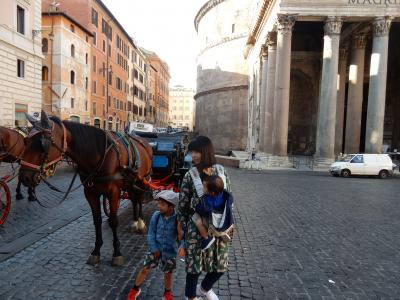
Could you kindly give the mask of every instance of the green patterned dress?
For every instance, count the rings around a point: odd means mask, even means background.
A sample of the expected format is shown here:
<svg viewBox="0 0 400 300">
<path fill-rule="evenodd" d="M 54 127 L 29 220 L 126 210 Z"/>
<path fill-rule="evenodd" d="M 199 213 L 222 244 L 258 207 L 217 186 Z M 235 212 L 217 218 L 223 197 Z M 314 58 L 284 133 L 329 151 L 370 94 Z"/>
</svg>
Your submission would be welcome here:
<svg viewBox="0 0 400 300">
<path fill-rule="evenodd" d="M 185 238 L 186 242 L 186 272 L 192 274 L 198 274 L 202 272 L 226 272 L 228 269 L 228 258 L 229 244 L 224 242 L 219 238 L 205 251 L 201 251 L 201 244 L 202 238 L 191 218 L 194 213 L 194 207 L 199 203 L 200 199 L 197 195 L 192 178 L 188 171 L 183 179 L 180 192 L 179 202 L 177 210 L 178 220 L 184 223 L 187 227 Z M 226 188 L 230 193 L 231 189 L 230 181 L 224 168 L 224 174 L 226 177 Z M 218 175 L 216 168 L 213 166 L 213 174 Z"/>
</svg>

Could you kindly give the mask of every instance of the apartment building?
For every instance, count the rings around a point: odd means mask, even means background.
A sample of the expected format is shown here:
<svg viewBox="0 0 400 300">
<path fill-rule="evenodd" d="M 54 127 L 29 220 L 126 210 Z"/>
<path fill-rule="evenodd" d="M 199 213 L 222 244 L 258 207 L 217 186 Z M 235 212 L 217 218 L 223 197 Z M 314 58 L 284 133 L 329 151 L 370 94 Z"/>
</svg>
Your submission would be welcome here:
<svg viewBox="0 0 400 300">
<path fill-rule="evenodd" d="M 130 77 L 131 68 L 129 63 L 132 53 L 133 43 L 131 38 L 112 13 L 104 4 L 101 0 L 76 0 L 72 1 L 62 0 L 58 0 L 57 10 L 62 12 L 71 17 L 81 24 L 91 32 L 93 36 L 91 48 L 91 55 L 89 59 L 91 68 L 91 81 L 90 112 L 91 124 L 105 129 L 114 130 L 123 130 L 128 121 L 128 96 L 132 87 L 129 83 L 131 82 Z M 43 0 L 42 5 L 43 11 L 48 11 L 53 0 Z"/>
<path fill-rule="evenodd" d="M 147 63 L 146 68 L 146 113 L 147 111 L 146 118 L 146 122 L 150 123 L 155 124 L 156 118 L 155 120 L 156 114 L 155 104 L 156 84 L 156 78 L 157 70 L 146 60 Z"/>
<path fill-rule="evenodd" d="M 195 108 L 196 104 L 194 98 L 194 90 L 190 88 L 186 88 L 178 85 L 171 88 L 169 92 L 169 122 L 172 127 L 186 128 L 190 131 L 194 131 L 195 112 Z"/>
<path fill-rule="evenodd" d="M 65 13 L 58 11 L 53 6 L 53 11 L 42 13 L 42 52 L 44 56 L 42 71 L 43 103 L 43 109 L 49 114 L 59 116 L 62 120 L 67 119 L 78 122 L 87 124 L 91 124 L 90 115 L 91 72 L 90 65 L 92 34 L 83 26 Z"/>
<path fill-rule="evenodd" d="M 133 67 L 132 71 L 133 85 L 133 92 L 134 98 L 133 107 L 134 117 L 136 121 L 145 122 L 147 113 L 146 100 L 146 78 L 147 62 L 146 57 L 142 51 L 135 45 L 132 51 L 132 57 Z"/>
<path fill-rule="evenodd" d="M 154 88 L 154 94 L 155 112 L 156 110 L 155 119 L 155 125 L 160 127 L 164 127 L 168 126 L 169 120 L 168 112 L 169 106 L 169 83 L 170 77 L 168 64 L 161 60 L 157 54 L 153 52 L 143 49 L 144 54 L 145 53 L 149 63 L 154 71 L 154 80 L 155 85 Z"/>
<path fill-rule="evenodd" d="M 2 0 L 0 14 L 0 115 L 2 116 L 0 120 L 0 125 L 10 127 L 27 124 L 24 113 L 30 113 L 38 116 L 42 106 L 42 83 L 41 79 L 42 65 L 41 36 L 41 0 L 35 0 L 28 1 L 18 0 Z"/>
</svg>

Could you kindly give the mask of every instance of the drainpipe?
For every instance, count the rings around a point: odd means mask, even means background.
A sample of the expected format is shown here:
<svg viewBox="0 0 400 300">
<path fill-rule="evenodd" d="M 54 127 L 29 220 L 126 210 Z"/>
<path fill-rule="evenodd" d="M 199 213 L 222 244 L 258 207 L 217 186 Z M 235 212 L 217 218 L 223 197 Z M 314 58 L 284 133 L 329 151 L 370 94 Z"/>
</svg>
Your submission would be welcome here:
<svg viewBox="0 0 400 300">
<path fill-rule="evenodd" d="M 50 75 L 49 73 L 50 79 L 50 86 L 51 90 L 50 97 L 50 112 L 53 112 L 53 100 L 52 102 L 53 94 L 53 71 L 52 73 L 53 67 L 53 61 L 54 43 L 54 34 L 53 29 L 54 31 L 54 15 L 50 14 L 49 12 L 49 15 L 51 15 L 51 31 L 49 35 L 49 39 L 51 43 L 50 52 L 51 50 L 50 59 L 50 71 L 49 69 Z"/>
</svg>

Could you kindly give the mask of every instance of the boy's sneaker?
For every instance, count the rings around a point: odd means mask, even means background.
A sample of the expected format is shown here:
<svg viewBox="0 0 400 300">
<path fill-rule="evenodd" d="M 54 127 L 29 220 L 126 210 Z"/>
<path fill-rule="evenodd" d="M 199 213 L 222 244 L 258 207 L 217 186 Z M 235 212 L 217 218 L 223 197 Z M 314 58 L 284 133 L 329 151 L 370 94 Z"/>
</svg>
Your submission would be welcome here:
<svg viewBox="0 0 400 300">
<path fill-rule="evenodd" d="M 141 291 L 141 289 L 137 290 L 136 290 L 132 288 L 129 293 L 127 299 L 128 300 L 136 300 L 139 295 L 140 295 Z"/>
<path fill-rule="evenodd" d="M 201 297 L 201 299 L 210 300 L 219 300 L 218 296 L 216 295 L 212 289 L 211 289 L 208 291 L 207 292 L 205 291 L 201 288 L 201 284 L 198 284 L 196 290 L 196 295 Z"/>
<path fill-rule="evenodd" d="M 162 299 L 165 300 L 173 300 L 173 295 L 171 291 L 166 291 L 166 293 L 165 291 Z"/>
<path fill-rule="evenodd" d="M 206 250 L 207 249 L 215 242 L 215 238 L 213 236 L 209 236 L 207 239 L 203 239 L 202 244 L 201 243 L 202 250 Z"/>
</svg>

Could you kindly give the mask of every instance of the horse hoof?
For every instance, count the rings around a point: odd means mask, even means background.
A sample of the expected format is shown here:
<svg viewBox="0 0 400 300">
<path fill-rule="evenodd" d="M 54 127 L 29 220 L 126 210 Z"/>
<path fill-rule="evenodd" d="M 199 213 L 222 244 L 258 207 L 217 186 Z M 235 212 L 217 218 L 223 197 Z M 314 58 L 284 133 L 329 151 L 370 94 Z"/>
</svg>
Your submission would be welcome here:
<svg viewBox="0 0 400 300">
<path fill-rule="evenodd" d="M 139 219 L 138 224 L 138 232 L 141 233 L 146 233 L 147 231 L 146 225 L 144 221 L 141 219 Z"/>
<path fill-rule="evenodd" d="M 133 223 L 130 227 L 130 231 L 131 233 L 135 233 L 138 232 L 138 222 L 133 222 Z"/>
<path fill-rule="evenodd" d="M 144 234 L 148 231 L 147 230 L 146 226 L 145 226 L 141 228 L 138 228 L 138 231 L 137 229 L 138 233 L 143 234 Z"/>
<path fill-rule="evenodd" d="M 28 200 L 32 202 L 34 202 L 38 200 L 34 197 L 28 197 Z"/>
<path fill-rule="evenodd" d="M 24 199 L 24 196 L 21 194 L 17 194 L 16 196 L 16 200 L 19 200 Z"/>
<path fill-rule="evenodd" d="M 113 257 L 112 260 L 111 264 L 112 266 L 116 266 L 118 267 L 123 265 L 124 264 L 124 260 L 123 256 L 115 256 L 117 257 Z"/>
<path fill-rule="evenodd" d="M 92 255 L 90 255 L 87 261 L 87 265 L 88 264 L 93 266 L 99 263 L 100 261 L 100 256 Z"/>
</svg>

